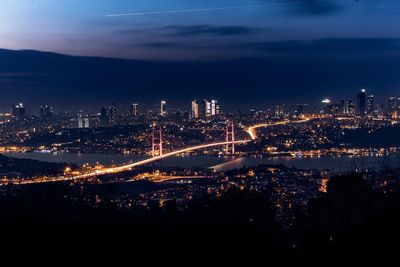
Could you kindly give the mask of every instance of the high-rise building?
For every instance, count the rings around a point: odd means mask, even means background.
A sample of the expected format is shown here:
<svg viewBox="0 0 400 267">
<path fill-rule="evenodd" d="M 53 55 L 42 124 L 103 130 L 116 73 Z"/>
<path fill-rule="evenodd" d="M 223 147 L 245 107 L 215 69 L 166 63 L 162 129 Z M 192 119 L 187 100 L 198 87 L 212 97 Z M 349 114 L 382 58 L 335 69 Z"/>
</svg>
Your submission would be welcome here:
<svg viewBox="0 0 400 267">
<path fill-rule="evenodd" d="M 298 104 L 296 109 L 295 112 L 296 116 L 300 116 L 305 114 L 305 106 L 307 105 L 303 104 Z"/>
<path fill-rule="evenodd" d="M 339 109 L 340 109 L 339 112 L 341 114 L 348 114 L 346 103 L 347 102 L 343 99 L 340 100 Z"/>
<path fill-rule="evenodd" d="M 357 99 L 357 111 L 358 115 L 363 116 L 367 115 L 366 114 L 366 90 L 364 89 L 363 88 L 359 94 L 358 92 Z"/>
<path fill-rule="evenodd" d="M 130 115 L 133 117 L 138 117 L 139 115 L 139 104 L 135 103 L 131 105 L 130 111 Z"/>
<path fill-rule="evenodd" d="M 84 118 L 83 111 L 79 111 L 78 114 L 77 120 L 78 124 L 78 128 L 84 128 Z"/>
<path fill-rule="evenodd" d="M 385 110 L 385 108 L 384 103 L 380 102 L 378 106 L 377 104 L 376 113 L 379 117 L 380 116 L 384 114 Z"/>
<path fill-rule="evenodd" d="M 118 116 L 117 105 L 116 103 L 112 103 L 109 110 L 109 123 L 113 125 L 114 125 L 118 123 Z"/>
<path fill-rule="evenodd" d="M 44 119 L 53 117 L 54 113 L 52 107 L 47 105 L 42 105 L 40 108 L 40 112 L 41 118 L 43 118 Z"/>
<path fill-rule="evenodd" d="M 102 107 L 100 111 L 100 116 L 99 121 L 100 119 L 100 124 L 101 126 L 105 126 L 109 124 L 109 118 L 107 113 L 107 109 L 104 107 Z"/>
<path fill-rule="evenodd" d="M 322 113 L 327 114 L 331 113 L 331 100 L 327 98 L 325 99 L 323 99 L 322 102 Z"/>
<path fill-rule="evenodd" d="M 84 128 L 90 128 L 90 119 L 87 115 L 83 120 L 83 124 Z"/>
<path fill-rule="evenodd" d="M 204 117 L 206 118 L 210 118 L 216 116 L 220 114 L 220 106 L 217 100 L 205 100 L 203 101 L 204 109 Z"/>
<path fill-rule="evenodd" d="M 348 115 L 354 115 L 355 113 L 355 107 L 352 100 L 350 99 L 348 99 L 345 104 L 345 114 Z"/>
<path fill-rule="evenodd" d="M 200 111 L 199 102 L 198 104 L 197 100 L 193 100 L 192 103 L 192 111 L 191 115 L 192 119 L 198 119 L 200 116 Z"/>
<path fill-rule="evenodd" d="M 16 105 L 12 105 L 11 110 L 12 115 L 17 119 L 21 119 L 25 117 L 26 115 L 26 110 L 23 103 L 20 103 Z"/>
<path fill-rule="evenodd" d="M 204 117 L 207 118 L 211 117 L 211 102 L 207 100 L 204 100 Z"/>
<path fill-rule="evenodd" d="M 285 107 L 285 105 L 277 105 L 275 108 L 275 116 L 280 118 L 283 117 L 284 117 Z"/>
<path fill-rule="evenodd" d="M 161 100 L 160 111 L 160 115 L 161 117 L 165 117 L 167 114 L 167 103 L 164 99 L 162 102 Z"/>
<path fill-rule="evenodd" d="M 367 95 L 367 101 L 366 112 L 368 115 L 372 115 L 374 112 L 374 97 L 373 95 L 369 95 L 368 97 Z"/>
<path fill-rule="evenodd" d="M 398 99 L 395 97 L 389 97 L 388 102 L 388 113 L 390 113 L 390 114 L 396 111 L 397 111 L 398 107 Z"/>
<path fill-rule="evenodd" d="M 78 115 L 77 121 L 78 123 L 78 128 L 82 129 L 85 128 L 90 128 L 90 120 L 89 116 L 84 116 L 83 113 L 80 112 Z"/>
<path fill-rule="evenodd" d="M 219 115 L 220 113 L 220 105 L 219 105 L 217 100 L 211 100 L 211 115 L 214 116 Z"/>
</svg>

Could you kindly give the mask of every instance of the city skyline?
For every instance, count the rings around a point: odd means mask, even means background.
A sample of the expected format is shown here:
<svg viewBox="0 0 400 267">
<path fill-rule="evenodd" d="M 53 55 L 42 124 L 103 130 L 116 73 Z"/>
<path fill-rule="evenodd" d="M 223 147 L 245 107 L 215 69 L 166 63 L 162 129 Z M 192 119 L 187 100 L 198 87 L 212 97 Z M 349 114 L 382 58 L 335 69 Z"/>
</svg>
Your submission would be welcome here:
<svg viewBox="0 0 400 267">
<path fill-rule="evenodd" d="M 264 111 L 276 109 L 278 106 L 284 108 L 286 112 L 293 113 L 298 112 L 299 107 L 303 110 L 307 108 L 309 114 L 316 109 L 323 113 L 326 106 L 337 106 L 341 109 L 345 109 L 345 115 L 349 112 L 349 105 L 353 105 L 356 111 L 367 114 L 372 114 L 378 109 L 389 112 L 399 107 L 400 97 L 396 96 L 390 96 L 385 98 L 380 95 L 375 95 L 364 88 L 358 91 L 354 96 L 345 96 L 338 98 L 323 98 L 318 102 L 295 102 L 297 104 L 281 102 L 270 103 L 265 105 L 259 106 L 254 105 L 252 106 L 238 106 L 234 109 L 230 109 L 225 106 L 223 111 L 221 111 L 221 105 L 219 100 L 213 99 L 194 99 L 183 104 L 167 105 L 168 100 L 161 100 L 161 110 L 158 103 L 141 102 L 141 103 L 133 101 L 129 102 L 126 101 L 121 103 L 113 102 L 109 104 L 105 103 L 97 105 L 84 105 L 70 106 L 67 108 L 60 106 L 49 105 L 49 103 L 38 105 L 30 105 L 31 115 L 40 115 L 52 113 L 55 111 L 60 112 L 79 112 L 84 111 L 87 113 L 100 114 L 103 108 L 111 107 L 115 105 L 114 109 L 117 108 L 125 115 L 130 115 L 136 117 L 143 112 L 156 112 L 160 109 L 159 114 L 162 118 L 170 112 L 187 112 L 194 118 L 201 118 L 213 115 L 217 115 L 221 112 L 227 113 Z M 24 102 L 17 102 L 8 107 L 3 107 L 0 112 L 5 113 L 13 112 L 14 107 L 22 106 L 25 112 L 27 108 Z M 359 108 L 361 100 L 363 107 Z"/>
</svg>

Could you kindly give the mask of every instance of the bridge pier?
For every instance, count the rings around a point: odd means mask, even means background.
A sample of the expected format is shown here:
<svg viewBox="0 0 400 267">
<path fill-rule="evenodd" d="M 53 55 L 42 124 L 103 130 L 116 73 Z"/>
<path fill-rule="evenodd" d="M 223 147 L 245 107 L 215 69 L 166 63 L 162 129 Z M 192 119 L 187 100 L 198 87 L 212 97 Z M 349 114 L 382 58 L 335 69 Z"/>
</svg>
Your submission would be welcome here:
<svg viewBox="0 0 400 267">
<path fill-rule="evenodd" d="M 234 155 L 235 153 L 235 126 L 233 121 L 226 121 L 226 153 L 227 155 L 231 154 Z"/>
<path fill-rule="evenodd" d="M 153 157 L 157 156 L 156 152 L 158 151 L 158 156 L 163 156 L 163 138 L 162 129 L 160 125 L 156 126 L 158 125 L 153 124 L 152 133 L 152 155 Z"/>
</svg>

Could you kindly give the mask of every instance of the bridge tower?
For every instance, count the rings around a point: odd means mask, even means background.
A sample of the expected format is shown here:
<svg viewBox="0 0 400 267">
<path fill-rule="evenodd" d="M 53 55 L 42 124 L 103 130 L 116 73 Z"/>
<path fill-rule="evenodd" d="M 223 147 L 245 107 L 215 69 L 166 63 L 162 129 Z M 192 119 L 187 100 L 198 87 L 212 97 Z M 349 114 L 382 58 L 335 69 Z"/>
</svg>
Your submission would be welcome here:
<svg viewBox="0 0 400 267">
<path fill-rule="evenodd" d="M 153 124 L 152 129 L 152 156 L 155 157 L 156 155 L 157 149 L 158 151 L 158 155 L 161 156 L 163 155 L 163 138 L 162 129 L 160 125 Z"/>
<path fill-rule="evenodd" d="M 226 153 L 234 155 L 235 153 L 235 126 L 233 121 L 226 120 Z"/>
</svg>

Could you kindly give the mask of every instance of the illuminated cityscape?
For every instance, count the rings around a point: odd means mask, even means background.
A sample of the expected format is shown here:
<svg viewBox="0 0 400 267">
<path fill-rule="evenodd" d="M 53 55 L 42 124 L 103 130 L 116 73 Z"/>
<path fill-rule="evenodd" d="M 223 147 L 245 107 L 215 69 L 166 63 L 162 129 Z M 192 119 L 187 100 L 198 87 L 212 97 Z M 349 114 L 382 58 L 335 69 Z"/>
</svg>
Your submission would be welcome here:
<svg viewBox="0 0 400 267">
<path fill-rule="evenodd" d="M 225 256 L 224 250 L 244 258 L 276 258 L 279 265 L 288 262 L 300 264 L 308 257 L 322 257 L 321 265 L 346 253 L 378 256 L 378 250 L 383 248 L 386 257 L 400 236 L 400 137 L 399 42 L 398 31 L 400 4 L 395 1 L 341 0 L 306 1 L 258 0 L 153 1 L 93 0 L 72 4 L 66 0 L 6 1 L 0 4 L 0 92 L 0 221 L 4 234 L 4 244 L 12 248 L 49 250 L 37 245 L 42 241 L 65 252 L 92 255 L 88 250 L 123 246 L 137 254 L 142 248 L 153 254 L 166 250 L 178 260 L 197 245 Z M 65 246 L 71 239 L 73 245 L 63 251 L 61 243 Z M 14 240 L 21 240 L 19 246 L 11 245 Z M 54 236 L 47 242 L 46 233 Z"/>
</svg>

